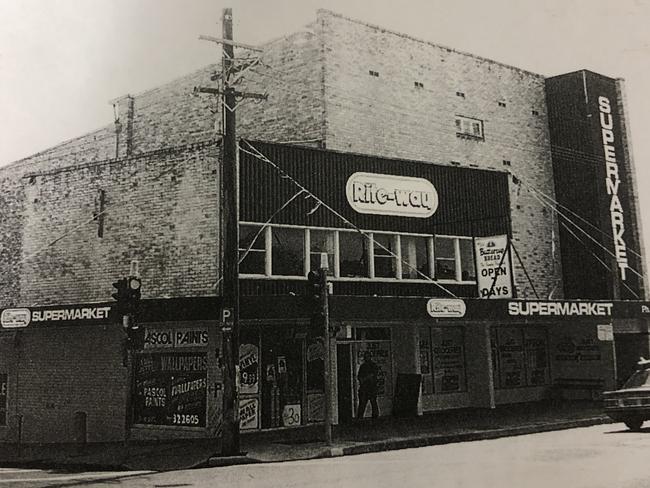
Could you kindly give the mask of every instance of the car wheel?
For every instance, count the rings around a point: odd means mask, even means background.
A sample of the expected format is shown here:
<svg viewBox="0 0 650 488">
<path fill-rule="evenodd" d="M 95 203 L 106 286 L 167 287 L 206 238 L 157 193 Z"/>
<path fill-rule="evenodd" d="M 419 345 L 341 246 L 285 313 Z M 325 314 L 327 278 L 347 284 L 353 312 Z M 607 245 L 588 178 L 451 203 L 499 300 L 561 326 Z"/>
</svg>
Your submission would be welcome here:
<svg viewBox="0 0 650 488">
<path fill-rule="evenodd" d="M 624 422 L 625 424 L 628 428 L 629 429 L 633 431 L 639 431 L 644 421 L 641 419 L 636 418 L 634 419 L 625 419 Z"/>
</svg>

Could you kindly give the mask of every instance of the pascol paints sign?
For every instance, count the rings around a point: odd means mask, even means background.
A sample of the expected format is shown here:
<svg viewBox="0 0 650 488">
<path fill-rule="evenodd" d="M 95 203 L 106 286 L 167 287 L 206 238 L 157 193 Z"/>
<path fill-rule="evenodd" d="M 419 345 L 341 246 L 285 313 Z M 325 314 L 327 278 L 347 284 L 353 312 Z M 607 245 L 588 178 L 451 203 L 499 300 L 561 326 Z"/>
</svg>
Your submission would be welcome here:
<svg viewBox="0 0 650 488">
<path fill-rule="evenodd" d="M 466 312 L 466 307 L 464 301 L 459 299 L 434 299 L 436 298 L 428 300 L 427 305 L 427 312 L 431 317 L 438 318 L 452 318 L 457 317 L 459 318 L 464 316 Z"/>
<path fill-rule="evenodd" d="M 512 275 L 508 250 L 508 239 L 506 235 L 499 236 L 475 238 L 475 248 L 477 279 L 478 290 L 480 298 L 512 298 Z"/>
<path fill-rule="evenodd" d="M 346 184 L 346 195 L 351 208 L 360 213 L 425 218 L 432 216 L 438 208 L 438 193 L 430 181 L 420 178 L 359 172 L 351 175 Z"/>
<path fill-rule="evenodd" d="M 161 329 L 147 328 L 145 332 L 144 349 L 159 348 L 173 348 L 196 347 L 206 346 L 208 343 L 208 334 L 207 329 Z"/>
</svg>

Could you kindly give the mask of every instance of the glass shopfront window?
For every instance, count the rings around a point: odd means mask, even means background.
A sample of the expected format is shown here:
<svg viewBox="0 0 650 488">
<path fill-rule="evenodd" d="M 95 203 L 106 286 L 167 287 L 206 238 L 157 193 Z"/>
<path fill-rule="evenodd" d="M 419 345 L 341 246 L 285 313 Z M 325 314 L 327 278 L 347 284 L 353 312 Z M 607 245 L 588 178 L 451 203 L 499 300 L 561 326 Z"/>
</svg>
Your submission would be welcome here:
<svg viewBox="0 0 650 488">
<path fill-rule="evenodd" d="M 265 244 L 265 232 L 260 225 L 240 225 L 239 230 L 239 272 L 242 274 L 250 274 L 265 275 L 265 270 L 266 253 Z"/>
<path fill-rule="evenodd" d="M 304 229 L 276 227 L 271 228 L 272 236 L 272 274 L 280 276 L 304 276 Z"/>
<path fill-rule="evenodd" d="M 7 425 L 7 409 L 8 387 L 8 376 L 5 372 L 5 374 L 0 374 L 0 425 L 3 426 Z"/>
<path fill-rule="evenodd" d="M 367 248 L 366 238 L 362 235 L 356 232 L 339 232 L 340 264 L 340 277 L 368 277 Z"/>
<path fill-rule="evenodd" d="M 423 279 L 422 275 L 426 276 L 430 276 L 428 252 L 428 238 L 421 236 L 414 236 L 402 235 L 400 240 L 402 264 L 402 278 L 407 279 Z"/>
<path fill-rule="evenodd" d="M 374 268 L 374 276 L 380 278 L 392 278 L 396 277 L 396 254 L 395 247 L 396 236 L 392 235 L 373 233 L 373 240 Z"/>
<path fill-rule="evenodd" d="M 495 388 L 511 388 L 547 385 L 550 381 L 547 332 L 544 328 L 526 327 L 500 327 L 492 329 L 491 334 Z"/>
<path fill-rule="evenodd" d="M 456 263 L 455 242 L 453 238 L 441 237 L 435 237 L 435 247 L 434 251 L 435 261 L 435 278 L 438 280 L 454 280 L 456 277 Z"/>
<path fill-rule="evenodd" d="M 467 390 L 466 379 L 465 346 L 464 333 L 462 327 L 436 327 L 431 329 L 431 339 L 433 359 L 432 364 L 434 384 L 433 387 L 434 393 L 443 393 L 462 392 Z"/>
<path fill-rule="evenodd" d="M 241 430 L 265 428 L 294 427 L 324 420 L 324 369 L 325 349 L 323 337 L 313 337 L 298 329 L 290 327 L 282 327 L 276 330 L 264 328 L 246 327 L 241 330 L 240 349 L 240 426 Z"/>
<path fill-rule="evenodd" d="M 134 384 L 133 411 L 135 424 L 169 426 L 206 427 L 207 359 L 206 352 L 171 353 L 136 353 L 134 361 Z"/>
<path fill-rule="evenodd" d="M 474 255 L 474 249 L 473 240 L 469 239 L 459 239 L 460 262 L 461 270 L 461 281 L 476 281 L 476 271 Z"/>
<path fill-rule="evenodd" d="M 310 229 L 310 269 L 313 270 L 319 269 L 321 265 L 321 254 L 326 253 L 328 257 L 328 275 L 334 275 L 335 269 L 336 231 Z"/>
<path fill-rule="evenodd" d="M 472 239 L 467 237 L 422 235 L 366 231 L 362 233 L 349 230 L 289 227 L 285 225 L 241 223 L 239 238 L 240 272 L 244 277 L 253 278 L 260 276 L 268 278 L 291 279 L 305 276 L 307 271 L 320 268 L 322 254 L 326 253 L 328 261 L 328 274 L 333 278 L 352 278 L 386 280 L 425 280 L 429 279 L 460 282 L 465 284 L 475 282 L 476 276 Z"/>
</svg>

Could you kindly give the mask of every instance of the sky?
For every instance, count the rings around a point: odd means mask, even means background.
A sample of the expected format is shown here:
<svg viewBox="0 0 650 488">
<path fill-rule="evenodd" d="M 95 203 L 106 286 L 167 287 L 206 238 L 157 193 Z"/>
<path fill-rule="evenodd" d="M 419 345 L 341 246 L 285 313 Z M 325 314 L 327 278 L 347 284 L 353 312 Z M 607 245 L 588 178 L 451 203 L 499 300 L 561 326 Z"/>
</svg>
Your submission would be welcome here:
<svg viewBox="0 0 650 488">
<path fill-rule="evenodd" d="M 254 45 L 294 32 L 315 19 L 317 8 L 326 8 L 341 14 L 426 40 L 549 76 L 586 68 L 627 82 L 628 120 L 631 128 L 646 243 L 650 241 L 650 192 L 645 190 L 650 182 L 650 140 L 643 132 L 650 123 L 650 98 L 643 95 L 650 85 L 650 0 L 453 0 L 230 0 L 0 0 L 0 166 L 112 123 L 113 115 L 110 101 L 125 94 L 137 94 L 221 59 L 218 45 L 198 40 L 200 33 L 220 37 L 222 8 L 233 8 L 235 40 Z"/>
</svg>

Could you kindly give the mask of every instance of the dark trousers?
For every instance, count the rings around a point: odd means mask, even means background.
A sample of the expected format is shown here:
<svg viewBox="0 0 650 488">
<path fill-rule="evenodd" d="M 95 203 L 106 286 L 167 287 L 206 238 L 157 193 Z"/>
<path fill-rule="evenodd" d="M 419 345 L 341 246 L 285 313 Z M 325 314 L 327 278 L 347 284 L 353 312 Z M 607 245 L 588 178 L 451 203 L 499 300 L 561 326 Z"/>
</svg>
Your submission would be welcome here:
<svg viewBox="0 0 650 488">
<path fill-rule="evenodd" d="M 379 413 L 376 395 L 375 393 L 370 393 L 359 390 L 359 402 L 357 412 L 357 419 L 362 419 L 364 416 L 366 408 L 368 402 L 370 402 L 372 410 L 372 418 L 377 418 Z"/>
</svg>

